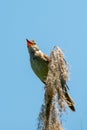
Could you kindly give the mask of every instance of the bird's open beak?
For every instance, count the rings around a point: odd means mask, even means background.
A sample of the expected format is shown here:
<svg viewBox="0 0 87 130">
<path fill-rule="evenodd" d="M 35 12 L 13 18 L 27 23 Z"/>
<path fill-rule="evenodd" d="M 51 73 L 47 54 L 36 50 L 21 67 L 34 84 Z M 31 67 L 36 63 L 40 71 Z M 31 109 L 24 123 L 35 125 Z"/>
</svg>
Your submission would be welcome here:
<svg viewBox="0 0 87 130">
<path fill-rule="evenodd" d="M 29 47 L 33 45 L 32 41 L 31 41 L 27 39 L 26 38 L 27 44 L 28 48 Z"/>
</svg>

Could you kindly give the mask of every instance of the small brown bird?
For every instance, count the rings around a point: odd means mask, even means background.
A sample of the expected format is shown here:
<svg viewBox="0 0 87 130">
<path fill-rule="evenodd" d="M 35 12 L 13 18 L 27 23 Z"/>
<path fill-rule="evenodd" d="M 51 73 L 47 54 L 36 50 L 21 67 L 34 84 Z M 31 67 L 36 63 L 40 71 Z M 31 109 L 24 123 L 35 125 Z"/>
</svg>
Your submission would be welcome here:
<svg viewBox="0 0 87 130">
<path fill-rule="evenodd" d="M 36 43 L 32 40 L 32 41 L 27 40 L 27 45 L 30 56 L 30 58 L 31 66 L 36 75 L 37 75 L 42 82 L 45 82 L 48 72 L 48 64 L 50 60 L 50 58 L 40 50 Z"/>
<path fill-rule="evenodd" d="M 38 76 L 41 81 L 45 83 L 46 78 L 48 73 L 48 65 L 50 61 L 50 57 L 43 53 L 39 48 L 35 42 L 35 41 L 32 40 L 32 41 L 26 39 L 27 41 L 27 45 L 30 56 L 30 58 L 31 66 L 36 75 Z M 74 111 L 75 111 L 74 103 L 72 99 L 68 93 L 67 90 L 67 85 L 65 80 L 61 79 L 61 85 L 64 91 L 64 95 L 66 99 L 66 102 L 73 112 Z"/>
</svg>

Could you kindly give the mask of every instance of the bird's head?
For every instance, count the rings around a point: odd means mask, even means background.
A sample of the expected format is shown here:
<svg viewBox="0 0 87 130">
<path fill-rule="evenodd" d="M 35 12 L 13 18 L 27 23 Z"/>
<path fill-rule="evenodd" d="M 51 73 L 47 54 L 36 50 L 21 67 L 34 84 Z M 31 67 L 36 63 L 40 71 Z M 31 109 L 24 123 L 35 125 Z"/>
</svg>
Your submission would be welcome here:
<svg viewBox="0 0 87 130">
<path fill-rule="evenodd" d="M 39 48 L 33 39 L 31 42 L 30 40 L 26 39 L 27 43 L 27 46 L 30 54 L 33 54 L 37 51 L 39 51 Z"/>
</svg>

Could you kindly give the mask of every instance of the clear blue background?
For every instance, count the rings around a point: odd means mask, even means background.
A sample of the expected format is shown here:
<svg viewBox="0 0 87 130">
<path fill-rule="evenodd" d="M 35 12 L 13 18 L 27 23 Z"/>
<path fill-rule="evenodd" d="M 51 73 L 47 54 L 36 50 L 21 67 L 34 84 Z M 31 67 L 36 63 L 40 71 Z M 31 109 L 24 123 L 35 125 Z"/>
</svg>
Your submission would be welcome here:
<svg viewBox="0 0 87 130">
<path fill-rule="evenodd" d="M 0 0 L 0 130 L 36 130 L 37 124 L 37 119 L 40 109 L 41 105 L 43 102 L 44 90 L 44 86 L 42 82 L 35 76 L 30 66 L 28 53 L 26 43 L 26 38 L 30 39 L 34 39 L 45 53 L 50 54 L 50 52 L 53 48 L 56 45 L 61 47 L 66 55 L 67 60 L 71 65 L 70 69 L 71 77 L 69 82 L 70 92 L 76 103 L 76 112 L 74 113 L 68 109 L 68 114 L 65 115 L 63 119 L 65 130 L 81 130 L 81 125 L 83 130 L 87 130 L 87 82 L 87 24 L 87 0 L 13 0 Z"/>
</svg>

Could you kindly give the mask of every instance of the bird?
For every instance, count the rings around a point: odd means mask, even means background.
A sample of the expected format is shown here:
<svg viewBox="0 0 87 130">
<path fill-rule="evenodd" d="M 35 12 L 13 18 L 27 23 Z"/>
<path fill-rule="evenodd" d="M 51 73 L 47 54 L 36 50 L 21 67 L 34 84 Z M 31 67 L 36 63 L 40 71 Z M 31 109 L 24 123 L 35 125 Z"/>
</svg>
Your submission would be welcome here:
<svg viewBox="0 0 87 130">
<path fill-rule="evenodd" d="M 48 71 L 48 66 L 50 61 L 50 57 L 42 52 L 35 41 L 34 40 L 30 40 L 26 39 L 27 43 L 28 53 L 29 51 L 30 59 L 31 67 L 34 72 L 42 82 L 46 84 L 46 82 L 45 82 L 47 77 Z M 74 111 L 75 111 L 74 101 L 72 99 L 68 93 L 68 87 L 65 80 L 62 78 L 61 80 L 61 84 L 62 88 L 64 91 L 63 90 L 64 94 L 65 98 L 66 98 L 66 102 L 71 110 Z"/>
<path fill-rule="evenodd" d="M 50 59 L 50 57 L 45 54 L 41 51 L 33 39 L 32 41 L 27 40 L 27 45 L 30 56 L 30 60 L 31 66 L 36 75 L 38 76 L 41 81 L 45 83 L 46 78 L 47 76 L 48 70 L 48 66 Z"/>
</svg>

